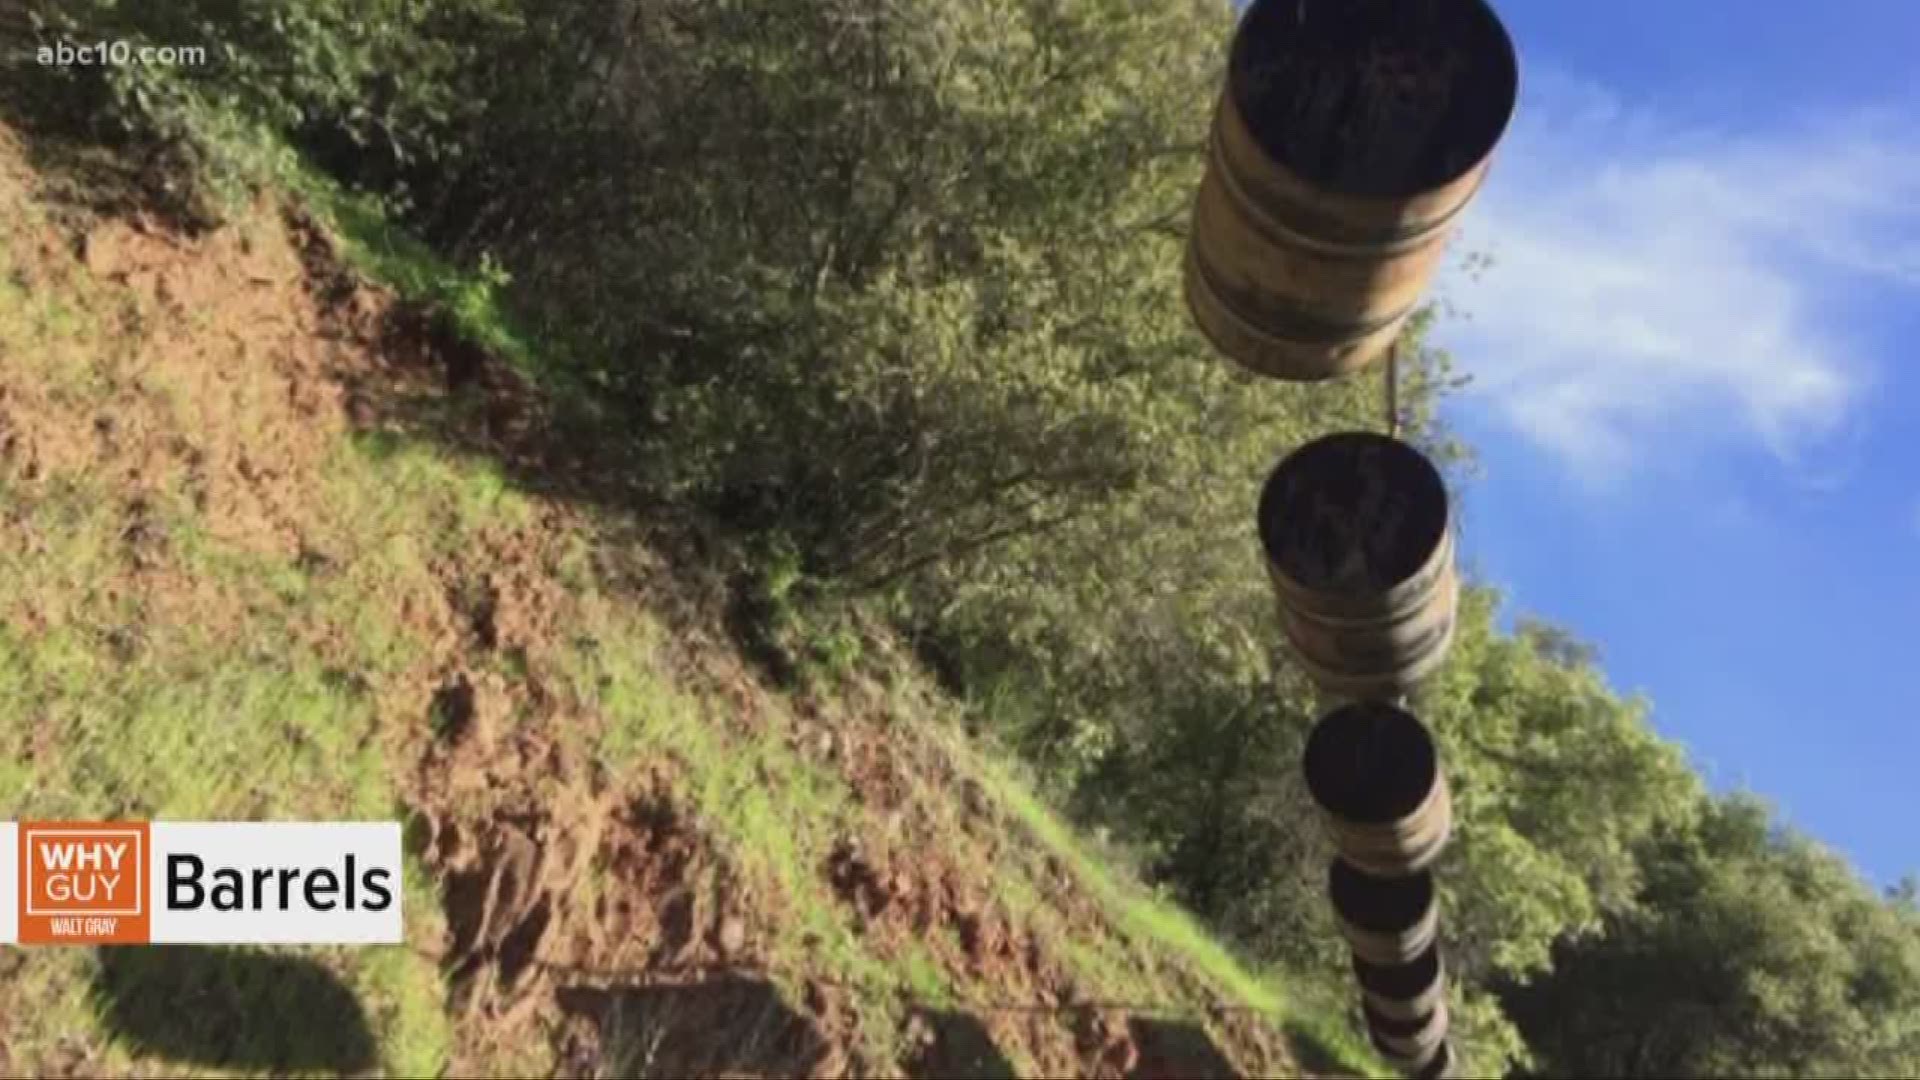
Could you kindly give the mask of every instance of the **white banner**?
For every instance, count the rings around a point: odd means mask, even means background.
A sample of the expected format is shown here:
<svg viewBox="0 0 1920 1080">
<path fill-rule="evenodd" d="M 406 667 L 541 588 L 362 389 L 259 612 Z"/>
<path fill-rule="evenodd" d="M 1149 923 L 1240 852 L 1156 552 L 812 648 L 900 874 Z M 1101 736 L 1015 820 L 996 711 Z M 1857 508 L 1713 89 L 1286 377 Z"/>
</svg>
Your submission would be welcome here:
<svg viewBox="0 0 1920 1080">
<path fill-rule="evenodd" d="M 11 944 L 19 941 L 17 910 L 20 891 L 17 882 L 20 863 L 17 844 L 18 828 L 13 822 L 0 822 L 0 944 Z"/>
<path fill-rule="evenodd" d="M 402 942 L 402 841 L 399 823 L 24 822 L 0 824 L 0 940 L 39 944 L 236 943 L 367 944 Z"/>
</svg>

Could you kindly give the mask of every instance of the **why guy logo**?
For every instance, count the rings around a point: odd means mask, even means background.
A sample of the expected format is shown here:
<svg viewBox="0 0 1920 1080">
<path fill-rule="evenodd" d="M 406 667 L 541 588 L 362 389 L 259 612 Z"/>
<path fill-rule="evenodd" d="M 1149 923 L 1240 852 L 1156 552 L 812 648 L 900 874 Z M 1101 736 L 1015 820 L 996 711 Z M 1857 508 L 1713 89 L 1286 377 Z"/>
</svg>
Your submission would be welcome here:
<svg viewBox="0 0 1920 1080">
<path fill-rule="evenodd" d="M 19 851 L 19 940 L 25 943 L 127 943 L 147 940 L 149 928 L 147 877 L 148 825 L 135 822 L 88 824 L 30 822 L 21 824 Z"/>
</svg>

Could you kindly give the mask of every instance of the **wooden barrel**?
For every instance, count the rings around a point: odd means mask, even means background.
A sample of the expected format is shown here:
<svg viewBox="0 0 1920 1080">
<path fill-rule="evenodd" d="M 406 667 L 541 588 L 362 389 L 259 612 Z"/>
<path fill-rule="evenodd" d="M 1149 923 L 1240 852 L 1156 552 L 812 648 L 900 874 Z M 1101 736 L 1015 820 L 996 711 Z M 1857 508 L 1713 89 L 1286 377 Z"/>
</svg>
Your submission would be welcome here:
<svg viewBox="0 0 1920 1080">
<path fill-rule="evenodd" d="M 1363 1004 L 1370 1040 L 1376 1048 L 1391 1061 L 1412 1072 L 1424 1067 L 1435 1055 L 1448 1033 L 1450 1020 L 1444 999 L 1425 1015 L 1410 1019 L 1388 1017 L 1369 1005 Z"/>
<path fill-rule="evenodd" d="M 1416 1020 L 1432 1012 L 1445 997 L 1446 979 L 1442 953 L 1437 942 L 1412 960 L 1399 964 L 1376 964 L 1358 956 L 1351 956 L 1351 962 L 1366 1004 L 1384 1016 L 1407 1020 Z"/>
<path fill-rule="evenodd" d="M 1310 734 L 1302 761 L 1309 791 L 1323 812 L 1334 846 L 1351 865 L 1379 877 L 1404 877 L 1426 870 L 1442 853 L 1451 831 L 1451 803 L 1433 739 L 1419 719 L 1389 703 L 1369 701 L 1347 704 L 1325 715 Z"/>
<path fill-rule="evenodd" d="M 1417 1080 L 1450 1080 L 1457 1075 L 1457 1066 L 1456 1057 L 1450 1039 L 1442 1042 L 1436 1054 L 1416 1075 Z"/>
<path fill-rule="evenodd" d="M 1518 89 L 1517 57 L 1504 27 L 1483 0 L 1254 0 L 1238 25 L 1212 130 L 1208 166 L 1196 200 L 1186 263 L 1186 296 L 1196 324 L 1222 354 L 1261 374 L 1288 380 L 1319 380 L 1357 369 L 1379 354 L 1395 337 L 1433 275 L 1451 224 L 1476 192 L 1513 111 Z"/>
<path fill-rule="evenodd" d="M 1396 878 L 1378 877 L 1358 869 L 1342 859 L 1336 857 L 1330 866 L 1328 891 L 1343 934 L 1354 954 L 1377 964 L 1408 962 L 1421 954 L 1434 942 L 1438 932 L 1438 908 L 1432 876 L 1424 872 Z"/>
<path fill-rule="evenodd" d="M 1447 490 L 1439 471 L 1415 448 L 1390 436 L 1369 432 L 1340 432 L 1307 443 L 1280 460 L 1264 484 L 1257 511 L 1258 529 L 1286 637 L 1303 669 L 1326 691 L 1346 698 L 1393 698 L 1408 692 L 1444 660 L 1454 635 L 1459 593 Z"/>
</svg>

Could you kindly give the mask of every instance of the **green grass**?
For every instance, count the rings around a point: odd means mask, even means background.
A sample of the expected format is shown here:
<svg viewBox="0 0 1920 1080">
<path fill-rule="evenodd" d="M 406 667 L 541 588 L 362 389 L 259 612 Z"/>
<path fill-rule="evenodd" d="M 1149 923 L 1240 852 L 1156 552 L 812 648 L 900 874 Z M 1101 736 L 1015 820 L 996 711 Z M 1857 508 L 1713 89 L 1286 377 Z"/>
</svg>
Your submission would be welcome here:
<svg viewBox="0 0 1920 1080">
<path fill-rule="evenodd" d="M 328 504 L 351 517 L 352 529 L 367 537 L 412 537 L 429 541 L 427 549 L 438 554 L 456 554 L 476 531 L 494 525 L 520 526 L 531 521 L 535 504 L 512 484 L 496 461 L 460 459 L 441 447 L 383 432 L 354 433 L 334 452 L 337 458 L 326 477 Z"/>
<path fill-rule="evenodd" d="M 904 982 L 916 1005 L 932 1008 L 946 1007 L 954 1001 L 954 995 L 948 979 L 938 962 L 922 943 L 916 942 L 907 946 L 896 962 L 903 974 Z"/>
<path fill-rule="evenodd" d="M 1102 862 L 1089 855 L 1074 833 L 1015 776 L 1012 768 L 949 737 L 949 746 L 1002 806 L 1012 813 L 1048 851 L 1068 865 L 1076 879 L 1099 899 L 1119 926 L 1176 957 L 1183 958 L 1243 1005 L 1268 1016 L 1300 1043 L 1331 1057 L 1340 1069 L 1368 1076 L 1395 1076 L 1338 1016 L 1338 1005 L 1309 994 L 1287 995 L 1271 982 L 1249 971 L 1183 909 L 1111 874 Z M 1106 956 L 1083 953 L 1075 962 L 1112 980 L 1116 978 Z M 1131 978 L 1131 988 L 1165 994 L 1164 986 Z"/>
<path fill-rule="evenodd" d="M 475 271 L 453 266 L 410 233 L 395 224 L 376 198 L 350 191 L 293 158 L 280 171 L 281 184 L 299 197 L 335 234 L 347 263 L 370 279 L 386 284 L 407 300 L 423 302 L 445 309 L 463 335 L 529 376 L 553 373 L 555 356 L 552 342 L 536 347 L 505 306 L 500 292 L 509 279 L 491 260 Z"/>
<path fill-rule="evenodd" d="M 1275 1014 L 1282 1012 L 1282 995 L 1249 974 L 1181 910 L 1136 888 L 1126 888 L 1083 849 L 1071 830 L 999 761 L 955 745 L 959 758 L 967 762 L 998 803 L 1005 807 L 1109 909 L 1128 930 L 1194 962 L 1207 975 L 1249 1007 Z"/>
<path fill-rule="evenodd" d="M 654 660 L 660 632 L 652 622 L 600 600 L 588 603 L 584 634 L 565 662 L 578 693 L 605 713 L 606 725 L 597 749 L 602 764 L 617 775 L 663 755 L 678 766 L 681 793 L 689 799 L 702 826 L 713 831 L 734 869 L 778 892 L 783 917 L 771 949 L 774 974 L 785 992 L 797 993 L 801 978 L 815 976 L 853 991 L 865 1005 L 862 1012 L 863 1048 L 874 1061 L 893 1062 L 898 1056 L 899 991 L 910 987 L 912 975 L 885 962 L 867 949 L 848 912 L 832 894 L 822 872 L 835 838 L 858 828 L 845 783 L 797 756 L 770 727 L 760 739 L 732 734 L 718 712 L 723 707 L 682 690 L 662 677 Z"/>
<path fill-rule="evenodd" d="M 336 676 L 343 670 L 392 671 L 405 664 L 407 632 L 394 619 L 392 598 L 420 568 L 410 548 L 461 546 L 481 523 L 512 513 L 513 500 L 496 477 L 465 477 L 450 463 L 421 464 L 399 485 L 375 457 L 350 451 L 331 462 L 319 500 L 331 501 L 343 555 L 373 554 L 321 581 L 288 560 L 216 539 L 182 491 L 164 487 L 144 489 L 169 575 L 161 585 L 129 574 L 126 558 L 128 489 L 118 475 L 97 473 L 83 455 L 54 461 L 43 477 L 7 476 L 3 490 L 11 540 L 0 548 L 0 627 L 0 801 L 16 816 L 78 818 L 391 820 L 397 816 L 395 777 L 375 738 L 372 701 Z M 308 988 L 338 985 L 364 1017 L 378 1067 L 398 1075 L 433 1074 L 446 1061 L 449 1033 L 438 969 L 409 948 L 282 948 L 253 954 L 155 951 L 166 963 L 134 971 L 112 954 L 73 949 L 28 949 L 0 992 L 0 1042 L 21 1069 L 77 1045 L 104 1069 L 128 1070 L 143 1052 L 142 1037 L 116 1028 L 116 978 L 164 987 L 185 972 L 229 991 L 246 1039 L 303 1026 L 312 998 L 247 981 L 280 962 L 312 964 Z M 199 434 L 181 420 L 182 390 L 138 378 L 139 339 L 110 315 L 115 300 L 83 275 L 73 274 L 60 294 L 0 287 L 0 348 L 14 377 L 43 394 L 43 407 L 78 421 L 128 408 Z M 235 1016 L 174 1009 L 176 1033 L 146 1033 L 222 1050 L 233 1063 L 274 1048 L 230 1042 Z M 428 933 L 438 920 L 433 889 L 415 866 L 406 897 L 411 931 Z M 443 500 L 445 515 L 417 517 L 421 500 Z M 222 1071 L 215 1058 L 192 1065 L 193 1071 Z M 345 632 L 324 633 L 337 616 Z"/>
</svg>

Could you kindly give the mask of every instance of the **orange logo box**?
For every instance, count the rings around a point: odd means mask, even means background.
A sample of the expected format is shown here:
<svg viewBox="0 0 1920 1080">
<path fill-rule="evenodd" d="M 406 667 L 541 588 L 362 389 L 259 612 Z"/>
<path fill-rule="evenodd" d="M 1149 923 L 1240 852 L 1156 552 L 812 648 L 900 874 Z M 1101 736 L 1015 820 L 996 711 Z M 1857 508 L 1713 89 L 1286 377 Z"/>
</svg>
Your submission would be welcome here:
<svg viewBox="0 0 1920 1080">
<path fill-rule="evenodd" d="M 144 822 L 19 822 L 19 941 L 24 944 L 104 944 L 148 942 L 150 933 L 149 826 Z"/>
</svg>

